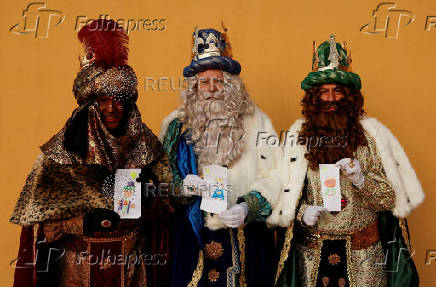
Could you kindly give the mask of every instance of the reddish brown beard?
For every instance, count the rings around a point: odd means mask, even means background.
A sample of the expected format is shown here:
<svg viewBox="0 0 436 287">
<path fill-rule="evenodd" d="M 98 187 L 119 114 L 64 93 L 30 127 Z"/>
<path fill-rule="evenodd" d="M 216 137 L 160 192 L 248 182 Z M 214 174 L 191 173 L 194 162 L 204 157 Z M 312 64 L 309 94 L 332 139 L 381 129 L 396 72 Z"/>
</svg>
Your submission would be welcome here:
<svg viewBox="0 0 436 287">
<path fill-rule="evenodd" d="M 317 170 L 320 164 L 332 164 L 343 158 L 353 158 L 358 146 L 365 146 L 367 143 L 363 128 L 360 123 L 360 119 L 365 113 L 363 109 L 363 97 L 360 91 L 353 91 L 346 87 L 341 86 L 344 96 L 341 100 L 333 102 L 324 102 L 320 100 L 319 87 L 315 87 L 307 91 L 302 101 L 303 110 L 302 112 L 306 120 L 299 135 L 305 138 L 307 143 L 307 139 L 317 139 L 317 145 L 308 147 L 308 152 L 304 155 L 309 162 L 310 168 Z M 342 139 L 340 143 L 324 144 L 318 139 L 335 139 L 339 137 Z M 337 109 L 333 112 L 328 112 L 328 108 L 332 105 Z"/>
</svg>

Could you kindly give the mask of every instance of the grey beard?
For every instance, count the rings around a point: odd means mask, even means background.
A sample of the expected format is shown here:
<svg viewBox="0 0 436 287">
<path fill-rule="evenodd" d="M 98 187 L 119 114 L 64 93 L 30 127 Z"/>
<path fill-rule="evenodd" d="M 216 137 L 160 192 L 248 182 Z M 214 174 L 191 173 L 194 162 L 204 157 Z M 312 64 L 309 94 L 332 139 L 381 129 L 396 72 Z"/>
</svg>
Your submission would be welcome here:
<svg viewBox="0 0 436 287">
<path fill-rule="evenodd" d="M 199 166 L 211 164 L 230 166 L 240 158 L 244 149 L 244 140 L 245 132 L 243 124 L 243 118 L 255 112 L 255 106 L 251 101 L 248 93 L 242 80 L 238 76 L 223 72 L 224 76 L 225 88 L 214 93 L 205 92 L 197 88 L 197 77 L 192 77 L 188 79 L 189 85 L 187 89 L 182 92 L 183 105 L 181 119 L 191 131 L 191 138 L 190 142 L 194 144 L 194 150 L 198 158 L 198 162 Z M 215 99 L 205 100 L 212 95 Z"/>
<path fill-rule="evenodd" d="M 207 92 L 200 92 L 199 99 L 194 108 L 197 116 L 192 119 L 192 132 L 195 143 L 194 150 L 197 155 L 199 167 L 210 165 L 230 166 L 232 162 L 240 158 L 241 153 L 243 149 L 243 137 L 245 132 L 242 128 L 242 120 L 238 110 L 234 108 L 223 100 L 219 100 L 220 95 L 212 95 Z M 219 99 L 206 100 L 209 96 L 213 96 Z"/>
</svg>

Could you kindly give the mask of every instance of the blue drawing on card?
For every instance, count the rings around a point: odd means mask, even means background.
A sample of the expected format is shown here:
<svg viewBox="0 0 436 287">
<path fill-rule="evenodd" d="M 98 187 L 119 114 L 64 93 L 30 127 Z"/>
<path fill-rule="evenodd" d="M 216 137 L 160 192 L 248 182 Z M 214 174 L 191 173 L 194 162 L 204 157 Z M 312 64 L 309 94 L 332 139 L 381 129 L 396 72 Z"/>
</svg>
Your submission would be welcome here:
<svg viewBox="0 0 436 287">
<path fill-rule="evenodd" d="M 220 187 L 217 187 L 214 192 L 212 196 L 213 200 L 214 199 L 224 200 L 224 189 L 221 185 Z"/>
</svg>

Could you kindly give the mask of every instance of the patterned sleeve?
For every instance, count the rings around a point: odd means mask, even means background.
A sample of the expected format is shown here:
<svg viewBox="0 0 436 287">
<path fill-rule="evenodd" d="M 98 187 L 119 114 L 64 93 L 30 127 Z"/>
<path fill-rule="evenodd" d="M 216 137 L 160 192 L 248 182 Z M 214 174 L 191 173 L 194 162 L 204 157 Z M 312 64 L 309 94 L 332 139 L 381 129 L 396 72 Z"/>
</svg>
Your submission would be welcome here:
<svg viewBox="0 0 436 287">
<path fill-rule="evenodd" d="M 196 197 L 185 197 L 182 190 L 183 186 L 183 179 L 178 168 L 178 163 L 177 148 L 183 129 L 183 123 L 176 117 L 169 125 L 165 133 L 163 140 L 163 146 L 166 153 L 166 158 L 168 162 L 168 172 L 171 174 L 174 191 L 171 201 L 175 208 L 182 208 L 195 202 Z"/>
<path fill-rule="evenodd" d="M 157 177 L 159 183 L 165 183 L 170 185 L 174 183 L 173 181 L 173 177 L 169 161 L 167 156 L 164 152 L 163 154 L 158 160 L 151 168 L 153 172 Z"/>
<path fill-rule="evenodd" d="M 81 216 L 77 216 L 69 219 L 63 220 L 45 221 L 42 225 L 44 234 L 47 241 L 49 243 L 56 241 L 63 237 L 64 235 L 68 234 L 83 235 L 83 215 Z"/>
<path fill-rule="evenodd" d="M 238 198 L 238 203 L 245 202 L 247 203 L 249 211 L 245 222 L 261 221 L 265 221 L 267 217 L 271 214 L 271 206 L 268 202 L 259 192 L 255 191 L 248 192 L 249 193 Z"/>
<path fill-rule="evenodd" d="M 172 198 L 180 196 L 180 189 L 178 184 L 173 181 L 173 176 L 168 158 L 165 152 L 160 158 L 152 168 L 152 170 L 157 177 L 159 185 L 163 188 L 167 190 L 161 193 L 165 194 L 169 194 L 167 198 L 161 198 L 169 213 L 174 211 L 173 205 L 171 207 Z"/>
<path fill-rule="evenodd" d="M 395 205 L 395 192 L 385 173 L 381 159 L 376 148 L 375 144 L 371 138 L 369 139 L 368 149 L 362 149 L 358 150 L 358 158 L 365 159 L 361 162 L 362 172 L 364 173 L 365 179 L 363 186 L 359 189 L 356 186 L 356 193 L 361 196 L 367 207 L 377 212 L 389 210 L 393 209 Z"/>
<path fill-rule="evenodd" d="M 300 222 L 300 223 L 304 225 L 304 223 L 302 219 L 306 209 L 309 205 L 310 204 L 307 204 L 305 200 L 302 200 L 301 204 L 297 211 L 296 220 Z"/>
</svg>

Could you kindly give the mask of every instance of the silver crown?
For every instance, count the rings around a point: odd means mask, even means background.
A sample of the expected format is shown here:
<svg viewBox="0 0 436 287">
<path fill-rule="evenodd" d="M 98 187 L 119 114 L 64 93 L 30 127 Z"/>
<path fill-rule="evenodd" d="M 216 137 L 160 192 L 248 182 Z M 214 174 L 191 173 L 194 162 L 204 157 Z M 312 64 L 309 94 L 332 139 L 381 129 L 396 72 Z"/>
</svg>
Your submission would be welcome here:
<svg viewBox="0 0 436 287">
<path fill-rule="evenodd" d="M 330 62 L 331 63 L 327 66 L 321 67 L 318 68 L 318 71 L 332 70 L 339 67 L 340 64 L 339 61 L 341 58 L 337 50 L 335 39 L 335 37 L 336 36 L 332 35 L 330 37 L 330 50 L 328 59 Z"/>
</svg>

